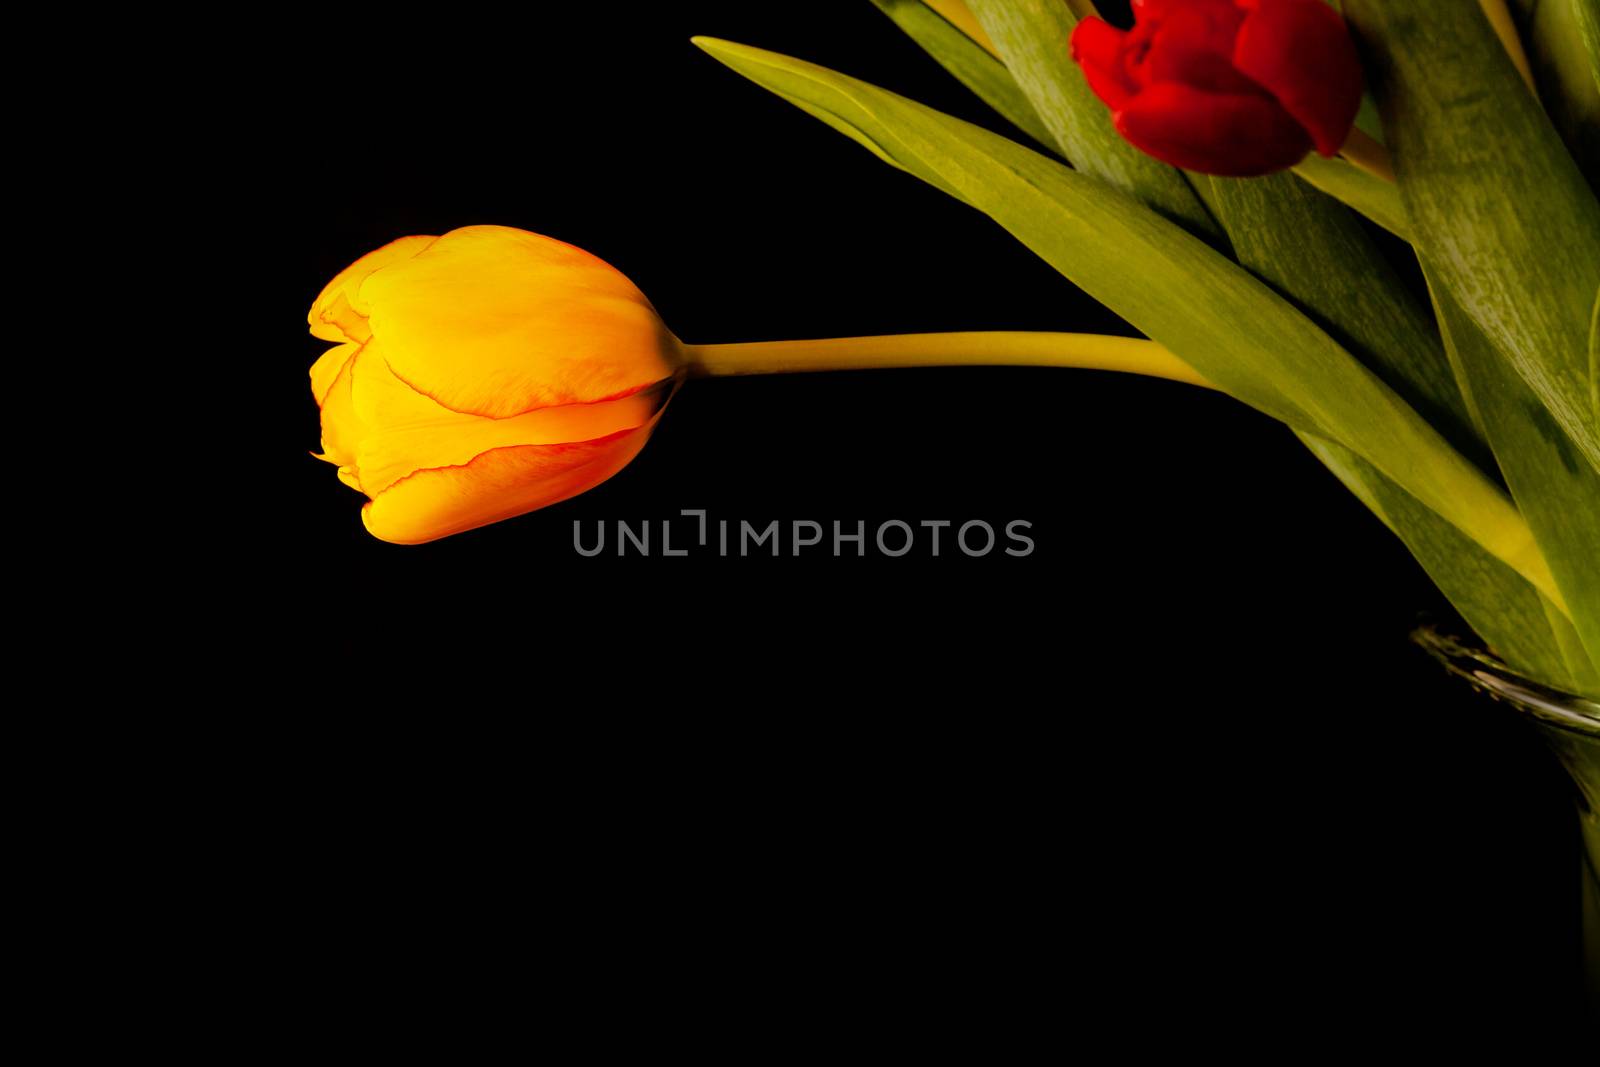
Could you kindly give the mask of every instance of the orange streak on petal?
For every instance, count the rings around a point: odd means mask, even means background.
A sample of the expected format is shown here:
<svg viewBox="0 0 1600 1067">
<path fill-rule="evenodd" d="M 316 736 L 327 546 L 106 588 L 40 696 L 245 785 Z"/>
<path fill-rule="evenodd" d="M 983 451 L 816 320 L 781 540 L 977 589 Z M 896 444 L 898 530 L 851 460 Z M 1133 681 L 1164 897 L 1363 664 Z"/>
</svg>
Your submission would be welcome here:
<svg viewBox="0 0 1600 1067">
<path fill-rule="evenodd" d="M 447 411 L 461 415 L 498 421 L 519 418 L 537 411 L 557 408 L 601 404 L 626 398 L 659 386 L 663 379 L 657 379 L 623 387 L 610 394 L 586 400 L 536 403 L 526 409 L 499 414 L 487 414 L 453 407 L 438 395 L 406 378 L 386 358 L 384 361 L 390 375 L 404 386 Z"/>
<path fill-rule="evenodd" d="M 360 349 L 360 345 L 353 343 L 344 343 L 325 351 L 312 366 L 309 373 L 313 395 L 319 409 L 324 405 L 327 396 L 356 353 Z"/>
<path fill-rule="evenodd" d="M 321 411 L 322 448 L 329 461 L 344 466 L 355 465 L 357 451 L 365 431 L 365 424 L 356 411 L 353 392 L 354 379 L 360 365 L 365 346 L 358 346 L 341 367 L 324 396 Z"/>
<path fill-rule="evenodd" d="M 362 485 L 374 497 L 396 481 L 419 470 L 456 467 L 491 449 L 524 445 L 554 445 L 591 441 L 646 424 L 669 398 L 676 377 L 613 401 L 541 407 L 515 416 L 492 418 L 450 411 L 394 374 L 386 358 L 386 344 L 376 337 L 363 350 L 352 371 L 350 412 L 360 434 L 346 439 L 353 443 L 353 464 L 359 468 Z"/>
<path fill-rule="evenodd" d="M 361 257 L 336 275 L 323 289 L 314 301 L 307 318 L 311 333 L 322 339 L 332 341 L 363 341 L 366 337 L 354 336 L 338 324 L 341 319 L 348 325 L 356 319 L 364 320 L 369 313 L 368 305 L 361 299 L 360 290 L 367 278 L 384 267 L 407 260 L 422 252 L 438 238 L 430 236 L 409 236 L 400 238 Z"/>
<path fill-rule="evenodd" d="M 610 478 L 630 462 L 645 443 L 656 419 L 649 424 L 592 441 L 558 445 L 528 445 L 491 449 L 462 465 L 421 470 L 396 481 L 362 508 L 363 523 L 374 536 L 393 543 L 420 544 L 536 510 L 580 494 Z"/>
<path fill-rule="evenodd" d="M 370 328 L 383 342 L 389 365 L 411 386 L 452 411 L 493 418 L 513 417 L 537 407 L 596 401 L 621 395 L 670 376 L 682 362 L 681 349 L 643 294 L 627 278 L 596 257 L 564 243 L 522 230 L 483 226 L 453 230 L 415 256 L 379 271 L 363 283 L 362 297 L 370 306 Z"/>
</svg>

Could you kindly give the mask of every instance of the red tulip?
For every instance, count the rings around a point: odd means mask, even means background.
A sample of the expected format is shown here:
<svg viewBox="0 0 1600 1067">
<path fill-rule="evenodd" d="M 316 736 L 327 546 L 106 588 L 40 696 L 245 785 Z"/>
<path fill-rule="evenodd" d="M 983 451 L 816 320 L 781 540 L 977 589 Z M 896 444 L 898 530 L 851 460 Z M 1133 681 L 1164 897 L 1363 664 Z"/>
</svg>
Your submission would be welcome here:
<svg viewBox="0 0 1600 1067">
<path fill-rule="evenodd" d="M 1125 33 L 1094 17 L 1081 20 L 1071 37 L 1071 50 L 1093 91 L 1113 110 L 1115 127 L 1125 139 L 1150 155 L 1178 167 L 1222 176 L 1255 176 L 1294 166 L 1314 147 L 1324 157 L 1337 153 L 1350 131 L 1362 95 L 1362 75 L 1355 49 L 1340 14 L 1320 0 L 1133 0 L 1135 27 Z"/>
</svg>

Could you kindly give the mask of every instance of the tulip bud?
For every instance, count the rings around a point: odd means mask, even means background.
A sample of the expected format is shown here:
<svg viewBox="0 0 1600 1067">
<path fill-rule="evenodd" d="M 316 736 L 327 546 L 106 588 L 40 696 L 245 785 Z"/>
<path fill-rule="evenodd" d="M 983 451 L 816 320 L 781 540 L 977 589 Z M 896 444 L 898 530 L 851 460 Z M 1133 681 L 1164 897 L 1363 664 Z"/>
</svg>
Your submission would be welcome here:
<svg viewBox="0 0 1600 1067">
<path fill-rule="evenodd" d="M 1113 110 L 1115 127 L 1124 138 L 1153 157 L 1185 169 L 1222 176 L 1255 176 L 1295 166 L 1313 147 L 1324 157 L 1337 153 L 1348 135 L 1361 102 L 1362 75 L 1354 45 L 1339 14 L 1321 0 L 1134 0 L 1135 27 L 1125 33 L 1094 17 L 1081 20 L 1071 38 L 1071 51 L 1096 95 Z"/>
<path fill-rule="evenodd" d="M 321 410 L 323 459 L 338 465 L 341 480 L 370 497 L 361 512 L 368 531 L 387 542 L 421 543 L 505 519 L 575 496 L 614 475 L 639 452 L 682 375 L 683 351 L 643 294 L 619 272 L 591 254 L 551 238 L 507 227 L 473 225 L 436 237 L 403 237 L 359 259 L 325 286 L 308 315 L 312 335 L 339 343 L 310 368 L 312 391 Z"/>
</svg>

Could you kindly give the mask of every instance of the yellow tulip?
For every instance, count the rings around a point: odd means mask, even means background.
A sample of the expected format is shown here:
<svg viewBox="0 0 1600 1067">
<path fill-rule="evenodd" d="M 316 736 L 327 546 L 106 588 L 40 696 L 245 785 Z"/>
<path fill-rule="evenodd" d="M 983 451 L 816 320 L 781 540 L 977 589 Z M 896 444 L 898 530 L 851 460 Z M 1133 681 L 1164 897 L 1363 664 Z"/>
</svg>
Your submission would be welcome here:
<svg viewBox="0 0 1600 1067">
<path fill-rule="evenodd" d="M 587 252 L 550 238 L 507 227 L 474 225 L 442 235 L 403 237 L 359 259 L 327 284 L 307 315 L 313 336 L 337 343 L 310 368 L 312 392 L 321 410 L 322 459 L 337 465 L 340 480 L 371 498 L 362 508 L 363 524 L 377 538 L 397 543 L 420 544 L 532 511 L 587 491 L 621 470 L 642 448 L 677 386 L 691 373 L 711 376 L 914 366 L 1003 365 L 1099 367 L 1205 383 L 1192 369 L 1152 341 L 1079 334 L 988 332 L 699 345 L 684 345 L 666 328 L 645 296 L 618 271 Z"/>
<path fill-rule="evenodd" d="M 375 537 L 397 543 L 421 543 L 542 508 L 592 488 L 622 469 L 640 451 L 686 368 L 683 350 L 642 293 L 618 271 L 587 252 L 547 237 L 507 227 L 473 225 L 436 237 L 403 237 L 357 260 L 326 285 L 307 316 L 313 336 L 338 343 L 310 368 L 312 391 L 321 411 L 323 459 L 338 465 L 341 480 L 371 498 L 362 508 L 363 523 Z"/>
</svg>

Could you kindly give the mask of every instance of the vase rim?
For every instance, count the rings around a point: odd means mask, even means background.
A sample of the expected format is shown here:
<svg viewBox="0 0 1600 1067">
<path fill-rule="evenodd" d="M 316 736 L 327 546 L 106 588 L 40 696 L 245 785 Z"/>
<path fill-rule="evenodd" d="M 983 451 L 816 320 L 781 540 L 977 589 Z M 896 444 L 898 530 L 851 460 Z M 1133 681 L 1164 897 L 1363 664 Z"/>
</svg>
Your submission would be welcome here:
<svg viewBox="0 0 1600 1067">
<path fill-rule="evenodd" d="M 1412 632 L 1412 639 L 1452 673 L 1493 696 L 1506 701 L 1555 727 L 1600 739 L 1600 704 L 1586 697 L 1556 689 L 1526 677 L 1483 649 L 1473 647 L 1433 625 L 1423 625 Z"/>
</svg>

